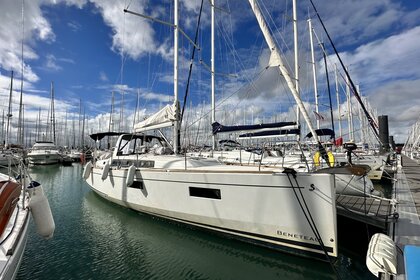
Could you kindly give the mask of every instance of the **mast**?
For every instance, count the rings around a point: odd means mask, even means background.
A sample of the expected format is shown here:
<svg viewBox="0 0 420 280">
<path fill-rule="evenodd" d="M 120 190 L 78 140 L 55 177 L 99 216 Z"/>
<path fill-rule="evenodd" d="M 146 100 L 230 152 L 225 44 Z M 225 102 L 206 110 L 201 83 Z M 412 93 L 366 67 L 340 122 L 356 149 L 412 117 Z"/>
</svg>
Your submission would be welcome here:
<svg viewBox="0 0 420 280">
<path fill-rule="evenodd" d="M 83 150 L 84 147 L 84 138 L 85 122 L 85 108 L 83 108 L 83 116 L 82 127 L 81 142 L 81 146 Z"/>
<path fill-rule="evenodd" d="M 121 100 L 120 117 L 120 131 L 125 131 L 124 126 L 124 92 L 122 88 L 121 90 Z"/>
<path fill-rule="evenodd" d="M 215 49 L 214 45 L 215 35 L 215 27 L 214 29 L 215 21 L 214 0 L 210 0 L 211 2 L 211 121 L 212 125 L 214 123 L 216 119 L 215 114 Z M 216 146 L 216 137 L 213 133 L 212 135 L 212 150 L 215 150 Z"/>
<path fill-rule="evenodd" d="M 339 134 L 340 139 L 342 136 L 342 125 L 341 120 L 342 122 L 341 113 L 340 102 L 339 93 L 338 76 L 337 70 L 337 66 L 338 65 L 334 64 L 335 80 L 335 84 L 336 96 L 337 102 L 338 116 Z"/>
<path fill-rule="evenodd" d="M 139 103 L 139 97 L 140 93 L 138 88 L 137 93 L 136 105 L 133 119 L 133 129 L 135 125 L 136 124 L 136 120 L 137 114 Z"/>
<path fill-rule="evenodd" d="M 249 2 L 258 22 L 263 34 L 266 41 L 271 52 L 270 62 L 270 66 L 277 66 L 285 79 L 288 86 L 307 124 L 309 129 L 313 136 L 315 141 L 319 144 L 323 150 L 323 147 L 316 132 L 311 123 L 310 119 L 297 90 L 293 81 L 287 69 L 284 64 L 283 60 L 269 31 L 268 27 L 258 6 L 256 0 L 249 0 Z"/>
<path fill-rule="evenodd" d="M 323 43 L 321 43 L 321 47 L 323 51 L 323 55 L 325 67 L 326 74 L 327 88 L 329 98 L 330 112 L 331 121 L 332 129 L 334 133 L 333 138 L 334 144 L 336 139 L 335 134 L 334 122 L 333 113 L 332 102 L 330 86 L 329 75 L 327 61 L 326 55 L 326 51 Z"/>
<path fill-rule="evenodd" d="M 56 133 L 55 120 L 55 116 L 54 99 L 54 85 L 52 80 L 51 85 L 51 121 L 52 129 L 53 143 L 56 144 Z"/>
<path fill-rule="evenodd" d="M 20 99 L 19 106 L 18 125 L 18 129 L 17 140 L 18 144 L 24 145 L 23 144 L 23 123 L 22 125 L 23 114 L 22 109 L 23 111 L 23 77 L 24 69 L 23 50 L 24 30 L 24 0 L 22 0 L 22 7 L 21 11 L 22 21 L 22 31 L 21 52 L 21 78 Z"/>
<path fill-rule="evenodd" d="M 296 0 L 293 0 L 293 20 L 294 40 L 294 59 L 295 65 L 294 63 L 295 77 L 295 86 L 298 96 L 300 96 L 299 87 L 299 70 L 298 49 L 298 31 L 297 10 L 297 5 Z M 300 124 L 300 110 L 298 105 L 297 107 L 296 122 L 299 127 Z M 297 135 L 297 139 L 299 142 L 300 138 L 300 134 Z"/>
<path fill-rule="evenodd" d="M 67 128 L 67 109 L 66 107 L 65 116 L 65 121 L 64 132 L 65 146 L 69 147 L 68 146 Z"/>
<path fill-rule="evenodd" d="M 179 139 L 180 141 L 179 134 L 179 112 L 178 89 L 178 39 L 179 35 L 178 16 L 178 4 L 179 0 L 175 0 L 174 3 L 174 99 L 175 111 L 176 119 L 174 123 L 173 138 L 173 143 L 174 153 L 178 155 L 179 149 Z"/>
<path fill-rule="evenodd" d="M 9 134 L 10 124 L 10 120 L 12 116 L 11 105 L 12 107 L 12 101 L 13 83 L 13 70 L 11 73 L 11 82 L 10 87 L 9 102 L 7 118 L 6 133 L 5 144 L 5 148 L 8 148 L 9 142 Z"/>
<path fill-rule="evenodd" d="M 361 140 L 362 144 L 365 144 L 366 140 L 365 138 L 364 127 L 363 114 L 362 109 L 360 105 L 360 103 L 358 107 L 359 114 L 359 118 L 360 132 Z M 361 98 L 363 98 L 360 91 L 360 87 L 357 83 L 356 88 L 358 93 Z"/>
<path fill-rule="evenodd" d="M 350 140 L 350 141 L 354 141 L 353 128 L 352 106 L 350 91 L 350 88 L 349 77 L 346 73 L 346 93 L 347 97 L 348 117 L 348 132 Z M 347 71 L 348 73 L 348 70 Z"/>
<path fill-rule="evenodd" d="M 78 121 L 79 119 L 78 135 L 79 139 L 78 144 L 80 149 L 81 143 L 81 138 L 80 140 L 81 134 L 81 117 L 82 113 L 81 98 L 79 98 L 79 114 Z"/>
<path fill-rule="evenodd" d="M 317 87 L 317 81 L 316 68 L 314 51 L 313 38 L 312 30 L 313 30 L 311 19 L 309 17 L 308 21 L 309 31 L 310 41 L 311 57 L 311 61 L 313 73 L 314 94 L 315 99 L 315 103 L 316 113 L 319 114 L 318 94 Z M 316 118 L 317 129 L 321 128 L 320 127 L 320 122 L 319 118 Z"/>
<path fill-rule="evenodd" d="M 39 141 L 39 136 L 41 128 L 40 127 L 40 121 L 41 109 L 39 106 L 38 119 L 37 117 L 36 128 L 36 140 L 34 141 Z"/>
<path fill-rule="evenodd" d="M 113 131 L 114 131 L 113 115 L 114 113 L 114 91 L 112 91 L 112 96 L 111 107 L 109 123 L 108 132 Z M 110 144 L 110 138 L 108 135 L 107 140 L 107 149 L 110 149 L 111 145 Z"/>
</svg>

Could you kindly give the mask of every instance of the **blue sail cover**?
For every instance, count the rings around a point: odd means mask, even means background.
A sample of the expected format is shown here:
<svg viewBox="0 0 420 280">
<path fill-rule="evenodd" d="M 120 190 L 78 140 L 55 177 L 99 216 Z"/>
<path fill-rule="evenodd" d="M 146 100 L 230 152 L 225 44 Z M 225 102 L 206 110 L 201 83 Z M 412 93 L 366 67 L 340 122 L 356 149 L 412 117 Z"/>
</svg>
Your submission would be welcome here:
<svg viewBox="0 0 420 280">
<path fill-rule="evenodd" d="M 299 135 L 300 133 L 300 129 L 285 129 L 283 130 L 275 130 L 256 132 L 248 133 L 240 135 L 239 134 L 239 138 L 258 138 L 283 136 L 292 135 Z"/>
<path fill-rule="evenodd" d="M 330 138 L 334 138 L 335 134 L 335 132 L 333 130 L 324 128 L 325 129 L 316 129 L 315 131 L 318 136 L 330 136 Z M 312 133 L 313 132 L 309 132 L 306 136 L 306 138 L 311 138 L 313 136 Z"/>
<path fill-rule="evenodd" d="M 295 126 L 297 122 L 287 122 L 269 123 L 265 124 L 247 125 L 225 126 L 217 122 L 216 122 L 212 124 L 212 131 L 214 135 L 218 134 L 219 133 L 224 133 L 242 131 L 256 131 L 270 130 L 283 128 L 289 126 Z"/>
</svg>

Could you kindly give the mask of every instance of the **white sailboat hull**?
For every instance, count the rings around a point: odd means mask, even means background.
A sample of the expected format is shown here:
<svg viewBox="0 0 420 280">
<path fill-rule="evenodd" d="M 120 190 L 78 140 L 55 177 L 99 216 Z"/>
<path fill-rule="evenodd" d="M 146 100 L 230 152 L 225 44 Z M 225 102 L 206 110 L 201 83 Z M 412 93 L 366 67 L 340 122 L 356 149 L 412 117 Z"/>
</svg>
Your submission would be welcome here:
<svg viewBox="0 0 420 280">
<path fill-rule="evenodd" d="M 27 234 L 30 216 L 29 214 L 29 210 L 25 209 L 21 209 L 15 208 L 15 214 L 13 214 L 11 219 L 14 219 L 17 214 L 16 223 L 13 229 L 10 229 L 12 232 L 10 236 L 0 247 L 4 255 L 0 253 L 0 279 L 15 279 L 19 269 L 27 242 Z M 8 232 L 2 236 L 2 241 L 5 236 Z"/>
<path fill-rule="evenodd" d="M 102 181 L 102 167 L 94 167 L 86 181 L 96 193 L 110 201 L 135 210 L 227 234 L 256 243 L 302 254 L 315 255 L 322 258 L 323 251 L 302 211 L 294 191 L 299 195 L 296 182 L 290 174 L 294 189 L 291 185 L 287 174 L 270 172 L 246 172 L 187 170 L 168 170 L 157 168 L 137 168 L 134 179 L 135 183 L 130 187 L 126 187 L 127 168 L 111 168 L 107 177 Z M 327 174 L 297 174 L 297 181 L 329 255 L 337 257 L 337 238 L 334 176 Z"/>
</svg>

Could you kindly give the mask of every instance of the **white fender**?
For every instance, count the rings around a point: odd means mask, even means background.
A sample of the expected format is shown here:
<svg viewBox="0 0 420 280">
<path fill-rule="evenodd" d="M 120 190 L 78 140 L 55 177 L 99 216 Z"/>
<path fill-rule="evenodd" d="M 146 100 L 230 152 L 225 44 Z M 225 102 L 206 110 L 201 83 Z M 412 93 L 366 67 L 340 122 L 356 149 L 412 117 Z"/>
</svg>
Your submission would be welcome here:
<svg viewBox="0 0 420 280">
<path fill-rule="evenodd" d="M 128 169 L 126 180 L 126 186 L 129 187 L 133 184 L 134 180 L 135 173 L 136 171 L 136 167 L 133 165 L 131 165 Z"/>
<path fill-rule="evenodd" d="M 108 172 L 109 174 L 110 165 L 108 161 L 104 166 L 102 172 L 102 174 L 101 179 L 104 180 L 108 177 Z"/>
<path fill-rule="evenodd" d="M 92 162 L 89 162 L 85 165 L 83 173 L 83 177 L 85 180 L 89 177 L 92 170 L 93 166 Z"/>
<path fill-rule="evenodd" d="M 379 277 L 379 273 L 383 273 L 386 275 L 397 275 L 397 255 L 396 246 L 394 242 L 391 238 L 386 235 L 379 233 L 373 235 L 369 243 L 366 259 L 366 264 L 369 271 L 377 277 Z"/>
<path fill-rule="evenodd" d="M 30 197 L 29 201 L 28 206 L 31 211 L 35 224 L 37 233 L 43 237 L 47 239 L 52 238 L 55 228 L 55 223 L 51 211 L 47 197 L 44 194 L 42 186 L 39 183 L 32 181 L 28 188 Z"/>
</svg>

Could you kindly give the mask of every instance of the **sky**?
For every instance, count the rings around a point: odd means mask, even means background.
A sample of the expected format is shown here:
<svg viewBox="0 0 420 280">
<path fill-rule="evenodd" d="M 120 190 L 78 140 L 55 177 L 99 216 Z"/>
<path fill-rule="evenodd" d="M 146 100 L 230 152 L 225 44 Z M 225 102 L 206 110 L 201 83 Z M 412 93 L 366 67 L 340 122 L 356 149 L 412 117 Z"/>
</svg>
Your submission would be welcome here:
<svg viewBox="0 0 420 280">
<path fill-rule="evenodd" d="M 78 130 L 81 116 L 86 118 L 86 133 L 108 131 L 112 104 L 114 104 L 113 130 L 130 130 L 135 123 L 173 101 L 173 32 L 172 27 L 123 12 L 124 8 L 168 22 L 173 22 L 173 0 L 150 1 L 142 0 L 119 1 L 105 0 L 0 0 L 1 15 L 0 24 L 0 117 L 7 115 L 12 71 L 14 71 L 10 141 L 16 137 L 21 89 L 23 97 L 26 142 L 29 146 L 37 137 L 37 127 L 45 127 L 49 116 L 51 88 L 53 82 L 55 115 L 62 143 L 69 145 L 71 131 Z M 411 126 L 420 118 L 420 2 L 408 0 L 314 0 L 317 9 L 352 79 L 374 114 L 388 116 L 390 133 L 397 142 L 405 142 Z M 241 0 L 216 0 L 216 59 L 216 120 L 229 124 L 254 123 L 294 120 L 296 113 L 295 102 L 278 70 L 268 67 L 269 51 L 247 1 Z M 339 116 L 335 88 L 334 65 L 339 62 L 308 0 L 298 1 L 299 89 L 309 115 L 315 124 L 315 102 L 307 18 L 311 18 L 315 33 L 315 50 L 320 114 L 325 119 L 320 122 L 321 127 L 330 127 L 328 95 L 324 62 L 319 42 L 325 43 L 336 130 Z M 193 46 L 186 36 L 180 35 L 179 60 L 179 91 L 182 107 L 191 60 L 193 64 L 184 124 L 188 127 L 210 131 L 210 33 L 210 1 L 205 0 L 197 40 L 198 47 L 192 60 Z M 260 5 L 290 71 L 294 75 L 292 15 L 292 0 L 276 1 L 260 0 Z M 180 28 L 194 42 L 201 0 L 180 0 Z M 341 115 L 347 114 L 343 68 L 338 65 L 340 110 Z M 352 98 L 354 122 L 359 123 L 357 101 Z M 342 121 L 343 136 L 347 138 L 347 123 Z M 3 142 L 5 129 L 1 130 L 0 138 Z M 1 121 L 4 128 L 7 118 L 2 117 Z"/>
</svg>

